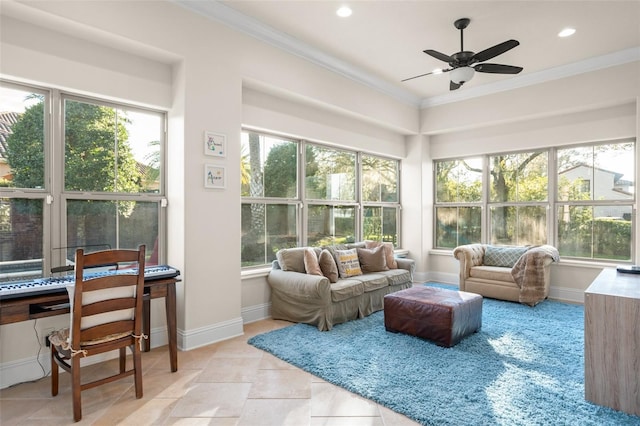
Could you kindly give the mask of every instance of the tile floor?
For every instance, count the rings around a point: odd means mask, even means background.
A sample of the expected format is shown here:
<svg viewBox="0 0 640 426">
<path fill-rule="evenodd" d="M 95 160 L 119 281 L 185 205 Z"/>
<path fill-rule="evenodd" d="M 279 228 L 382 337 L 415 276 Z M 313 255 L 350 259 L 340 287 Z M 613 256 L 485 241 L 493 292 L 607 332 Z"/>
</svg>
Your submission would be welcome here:
<svg viewBox="0 0 640 426">
<path fill-rule="evenodd" d="M 285 321 L 265 320 L 245 325 L 245 335 L 195 350 L 178 353 L 179 371 L 170 373 L 167 346 L 143 354 L 143 369 L 144 397 L 135 400 L 132 378 L 127 378 L 82 392 L 84 418 L 77 424 L 108 425 L 152 425 L 279 426 L 286 425 L 303 426 L 416 426 L 415 422 L 386 408 L 326 382 L 247 344 L 247 340 L 254 335 L 289 325 Z M 50 397 L 50 377 L 0 390 L 0 422 L 3 426 L 16 425 L 60 425 L 73 424 L 69 377 L 63 372 L 60 379 L 60 391 L 57 397 Z M 85 367 L 83 373 L 87 377 L 108 369 L 117 370 L 117 360 L 112 360 Z"/>
</svg>

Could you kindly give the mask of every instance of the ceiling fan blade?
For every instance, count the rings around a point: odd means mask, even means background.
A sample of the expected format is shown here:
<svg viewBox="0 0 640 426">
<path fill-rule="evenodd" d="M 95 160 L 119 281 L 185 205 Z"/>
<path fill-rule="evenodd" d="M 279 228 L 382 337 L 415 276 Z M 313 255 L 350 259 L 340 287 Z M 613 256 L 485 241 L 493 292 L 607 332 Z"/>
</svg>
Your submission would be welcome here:
<svg viewBox="0 0 640 426">
<path fill-rule="evenodd" d="M 475 54 L 472 58 L 473 62 L 482 62 L 488 60 L 497 56 L 519 45 L 519 41 L 511 39 L 499 44 L 484 50 Z"/>
<path fill-rule="evenodd" d="M 407 81 L 421 77 L 433 74 L 433 72 L 428 72 L 430 73 L 427 73 L 419 75 L 405 79 L 401 80 L 401 82 L 403 82 Z"/>
<path fill-rule="evenodd" d="M 445 62 L 450 63 L 454 61 L 454 59 L 448 55 L 442 53 L 434 50 L 424 50 L 424 54 L 425 53 L 435 58 Z"/>
<path fill-rule="evenodd" d="M 476 71 L 486 73 L 511 74 L 517 74 L 523 70 L 522 67 L 506 65 L 489 63 L 483 63 L 477 65 L 473 67 Z"/>
<path fill-rule="evenodd" d="M 450 89 L 451 91 L 456 90 L 462 86 L 462 84 L 458 84 L 452 81 L 450 81 Z"/>
<path fill-rule="evenodd" d="M 451 69 L 445 69 L 438 72 L 434 72 L 434 71 L 427 73 L 404 79 L 400 81 L 403 82 L 417 78 L 429 75 L 435 74 L 439 74 L 451 71 L 453 69 L 449 68 Z"/>
</svg>

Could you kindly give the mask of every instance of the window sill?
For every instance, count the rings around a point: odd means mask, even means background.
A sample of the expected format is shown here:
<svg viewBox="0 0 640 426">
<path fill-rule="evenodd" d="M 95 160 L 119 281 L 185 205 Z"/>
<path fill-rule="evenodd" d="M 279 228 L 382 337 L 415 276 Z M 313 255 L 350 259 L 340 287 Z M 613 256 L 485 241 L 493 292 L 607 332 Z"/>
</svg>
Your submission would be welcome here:
<svg viewBox="0 0 640 426">
<path fill-rule="evenodd" d="M 408 256 L 409 252 L 409 250 L 403 249 L 395 249 L 394 252 L 394 256 L 397 258 L 405 258 Z"/>
<path fill-rule="evenodd" d="M 245 270 L 241 270 L 241 280 L 254 278 L 261 277 L 267 277 L 272 268 L 269 266 L 265 267 Z"/>
<path fill-rule="evenodd" d="M 452 256 L 453 254 L 453 250 L 439 249 L 433 249 L 428 251 L 429 255 L 448 256 Z"/>
</svg>

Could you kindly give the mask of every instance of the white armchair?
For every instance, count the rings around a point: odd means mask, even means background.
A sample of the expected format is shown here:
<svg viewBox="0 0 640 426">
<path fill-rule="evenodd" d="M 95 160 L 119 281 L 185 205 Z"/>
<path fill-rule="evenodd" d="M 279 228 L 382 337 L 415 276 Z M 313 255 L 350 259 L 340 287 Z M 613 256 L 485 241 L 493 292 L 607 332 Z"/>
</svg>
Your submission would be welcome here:
<svg viewBox="0 0 640 426">
<path fill-rule="evenodd" d="M 486 297 L 523 303 L 533 306 L 548 297 L 550 286 L 550 264 L 559 261 L 559 256 L 557 250 L 550 246 L 516 247 L 498 247 L 485 244 L 468 244 L 456 248 L 453 253 L 460 263 L 459 290 L 480 294 Z"/>
</svg>

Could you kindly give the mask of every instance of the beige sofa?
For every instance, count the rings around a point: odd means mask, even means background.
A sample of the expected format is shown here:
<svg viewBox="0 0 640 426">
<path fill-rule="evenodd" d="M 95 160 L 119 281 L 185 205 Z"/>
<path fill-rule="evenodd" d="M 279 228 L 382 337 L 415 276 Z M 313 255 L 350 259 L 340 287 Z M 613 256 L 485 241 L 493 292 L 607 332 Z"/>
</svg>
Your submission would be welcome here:
<svg viewBox="0 0 640 426">
<path fill-rule="evenodd" d="M 558 252 L 554 247 L 548 246 L 518 247 L 497 247 L 485 244 L 468 244 L 456 248 L 453 253 L 460 265 L 459 280 L 459 290 L 480 294 L 486 297 L 522 303 L 533 306 L 548 297 L 550 286 L 550 264 L 560 261 Z M 492 252 L 492 262 L 486 262 L 488 250 Z M 507 253 L 504 259 L 493 255 L 497 252 Z"/>
<path fill-rule="evenodd" d="M 361 275 L 338 279 L 333 283 L 325 276 L 306 273 L 304 262 L 304 251 L 310 247 L 300 247 L 278 252 L 278 260 L 273 261 L 268 280 L 271 290 L 271 318 L 316 325 L 320 331 L 331 330 L 334 325 L 367 316 L 372 313 L 383 309 L 384 295 L 411 287 L 416 263 L 411 259 L 396 258 L 397 268 L 373 272 L 366 272 Z M 348 244 L 341 248 L 364 248 L 364 243 Z M 321 252 L 321 248 L 311 248 L 318 256 Z"/>
</svg>

